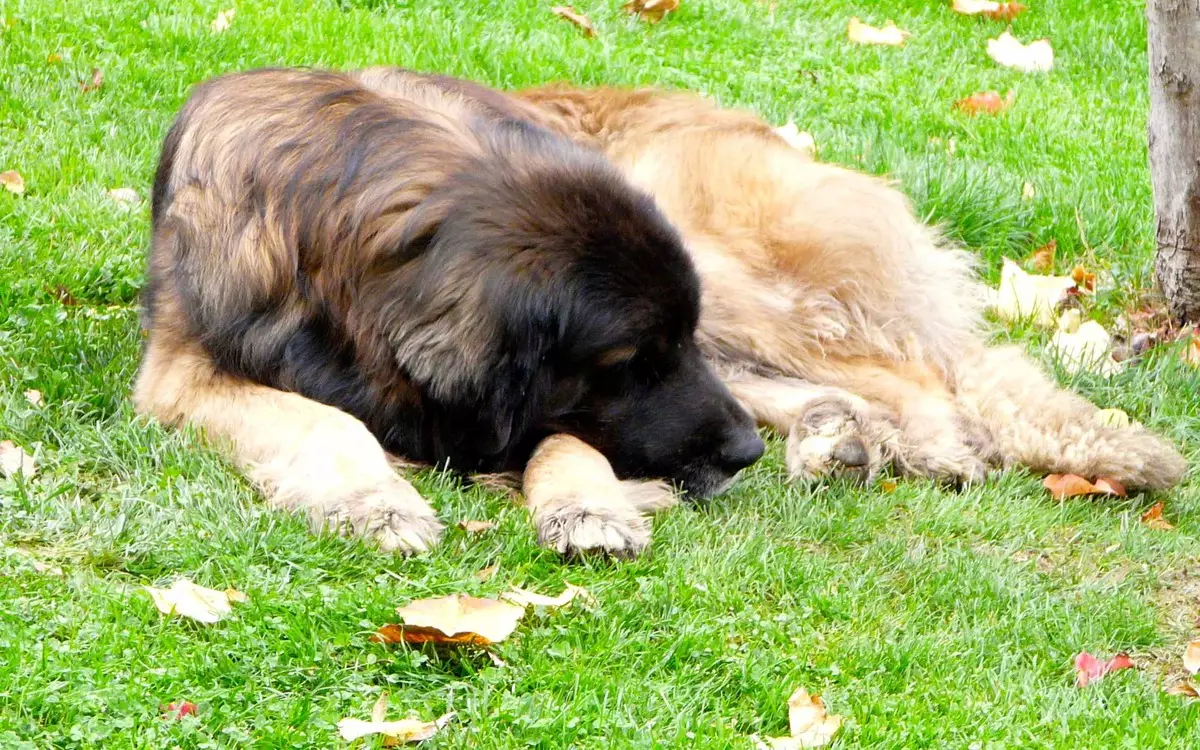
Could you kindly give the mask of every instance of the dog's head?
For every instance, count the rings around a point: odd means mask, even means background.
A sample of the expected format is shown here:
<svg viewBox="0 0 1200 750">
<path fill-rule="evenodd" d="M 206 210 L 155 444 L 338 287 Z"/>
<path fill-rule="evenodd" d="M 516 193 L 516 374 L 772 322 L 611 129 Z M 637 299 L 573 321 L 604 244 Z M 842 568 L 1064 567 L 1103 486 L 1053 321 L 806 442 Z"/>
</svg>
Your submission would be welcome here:
<svg viewBox="0 0 1200 750">
<path fill-rule="evenodd" d="M 418 208 L 406 225 L 405 254 L 416 257 L 389 324 L 396 359 L 449 422 L 437 430 L 444 442 L 434 453 L 467 470 L 519 465 L 540 438 L 557 431 L 575 435 L 604 453 L 619 476 L 671 478 L 693 495 L 706 496 L 722 490 L 739 470 L 755 462 L 764 449 L 753 422 L 705 361 L 694 338 L 700 310 L 700 282 L 678 236 L 649 197 L 632 189 L 606 161 L 534 128 L 515 125 L 499 133 L 477 168 L 459 173 Z"/>
</svg>

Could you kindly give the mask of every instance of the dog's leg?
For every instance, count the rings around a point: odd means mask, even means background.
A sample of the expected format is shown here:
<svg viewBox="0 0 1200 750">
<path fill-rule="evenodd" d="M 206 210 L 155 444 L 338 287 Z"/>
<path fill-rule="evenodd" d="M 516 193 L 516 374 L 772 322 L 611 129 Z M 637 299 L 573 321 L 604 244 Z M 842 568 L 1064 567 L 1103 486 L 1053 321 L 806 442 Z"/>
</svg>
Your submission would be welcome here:
<svg viewBox="0 0 1200 750">
<path fill-rule="evenodd" d="M 1166 440 L 1139 426 L 1115 427 L 1099 422 L 1098 408 L 1080 396 L 1058 387 L 1016 347 L 979 348 L 961 359 L 955 374 L 957 400 L 963 411 L 975 417 L 990 430 L 1006 465 L 1021 464 L 1037 472 L 1078 474 L 1089 478 L 1111 476 L 1132 489 L 1162 489 L 1178 484 L 1187 468 L 1186 460 Z"/>
<path fill-rule="evenodd" d="M 438 541 L 443 528 L 433 511 L 412 486 L 392 470 L 381 446 L 360 421 L 341 411 L 299 396 L 218 373 L 205 353 L 194 347 L 167 348 L 159 345 L 151 337 L 135 387 L 134 400 L 137 410 L 168 424 L 190 423 L 202 428 L 208 438 L 231 443 L 235 459 L 265 493 L 273 506 L 305 512 L 315 529 L 329 528 L 375 539 L 382 549 L 412 553 L 425 551 Z"/>
<path fill-rule="evenodd" d="M 578 439 L 562 434 L 549 437 L 541 442 L 528 462 L 523 478 L 523 491 L 541 543 L 567 556 L 597 552 L 621 558 L 632 558 L 644 551 L 650 541 L 650 521 L 644 514 L 676 504 L 675 495 L 666 483 L 655 481 L 619 481 L 603 455 Z"/>
<path fill-rule="evenodd" d="M 796 378 L 759 376 L 743 373 L 727 377 L 725 381 L 735 396 L 759 423 L 787 436 L 786 462 L 790 474 L 794 479 L 813 480 L 828 476 L 841 476 L 868 482 L 884 463 L 884 455 L 896 434 L 888 415 L 882 409 L 843 389 L 816 385 Z"/>
</svg>

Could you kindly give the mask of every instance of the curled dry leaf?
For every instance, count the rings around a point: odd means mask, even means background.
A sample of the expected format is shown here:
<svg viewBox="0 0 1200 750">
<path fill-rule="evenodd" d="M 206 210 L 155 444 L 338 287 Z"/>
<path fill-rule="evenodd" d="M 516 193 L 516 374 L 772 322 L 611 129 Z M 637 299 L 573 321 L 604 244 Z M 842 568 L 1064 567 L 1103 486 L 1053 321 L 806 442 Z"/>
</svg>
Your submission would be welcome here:
<svg viewBox="0 0 1200 750">
<path fill-rule="evenodd" d="M 776 134 L 789 144 L 788 145 L 795 149 L 811 155 L 815 152 L 815 141 L 813 137 L 810 133 L 804 131 L 800 131 L 794 121 L 790 121 L 784 125 L 775 129 Z"/>
<path fill-rule="evenodd" d="M 543 595 L 516 587 L 500 596 L 504 600 L 523 607 L 533 606 L 552 607 L 562 607 L 577 598 L 588 600 L 592 599 L 591 595 L 586 589 L 567 583 L 563 591 L 560 595 L 553 597 Z"/>
<path fill-rule="evenodd" d="M 952 9 L 956 12 L 966 15 L 982 15 L 995 20 L 1010 21 L 1026 10 L 1026 6 L 1019 2 L 996 2 L 992 0 L 953 0 Z"/>
<path fill-rule="evenodd" d="M 1043 39 L 1024 45 L 1006 31 L 997 38 L 988 40 L 987 53 L 997 64 L 1026 72 L 1042 72 L 1051 70 L 1054 62 L 1053 53 L 1049 40 Z"/>
<path fill-rule="evenodd" d="M 424 643 L 487 646 L 504 640 L 511 634 L 525 613 L 525 607 L 508 602 L 457 595 L 432 599 L 416 600 L 396 610 L 405 622 L 401 625 L 384 625 L 370 639 L 376 642 L 420 644 Z"/>
<path fill-rule="evenodd" d="M 669 13 L 679 8 L 681 0 L 632 0 L 621 7 L 628 14 L 635 14 L 648 23 L 658 23 Z"/>
<path fill-rule="evenodd" d="M 91 72 L 89 80 L 79 82 L 80 88 L 82 92 L 87 93 L 98 90 L 104 85 L 104 76 L 102 71 L 98 68 L 93 68 Z"/>
<path fill-rule="evenodd" d="M 587 16 L 579 12 L 570 6 L 556 6 L 551 8 L 551 12 L 557 16 L 566 20 L 577 27 L 583 32 L 584 36 L 590 38 L 595 37 L 595 30 Z"/>
<path fill-rule="evenodd" d="M 124 210 L 132 210 L 138 206 L 141 202 L 141 198 L 137 191 L 131 188 L 125 187 L 111 189 L 106 191 L 106 196 Z"/>
<path fill-rule="evenodd" d="M 1148 527 L 1153 529 L 1165 531 L 1174 530 L 1175 526 L 1171 524 L 1163 518 L 1164 507 L 1164 503 L 1160 501 L 1156 503 L 1141 516 L 1141 522 Z"/>
<path fill-rule="evenodd" d="M 1013 261 L 1005 257 L 1002 270 L 1000 285 L 994 300 L 994 309 L 998 317 L 1008 322 L 1028 320 L 1043 327 L 1055 324 L 1057 308 L 1077 291 L 1076 283 L 1070 276 L 1046 276 L 1029 274 Z"/>
<path fill-rule="evenodd" d="M 910 32 L 900 29 L 890 19 L 881 29 L 864 23 L 857 17 L 853 17 L 849 22 L 847 32 L 849 40 L 854 43 L 861 44 L 899 46 L 904 44 L 905 40 L 911 36 Z"/>
<path fill-rule="evenodd" d="M 1044 479 L 1043 486 L 1047 488 L 1055 499 L 1061 499 L 1078 496 L 1097 495 L 1109 495 L 1123 497 L 1127 494 L 1123 484 L 1110 477 L 1098 477 L 1094 483 L 1081 476 L 1070 474 L 1051 474 Z"/>
<path fill-rule="evenodd" d="M 458 522 L 459 528 L 471 534 L 478 534 L 489 530 L 495 527 L 495 523 L 490 521 L 470 520 Z"/>
<path fill-rule="evenodd" d="M 1041 274 L 1049 274 L 1053 272 L 1056 257 L 1057 243 L 1055 239 L 1051 239 L 1048 243 L 1034 250 L 1031 254 L 1025 261 L 1025 266 L 1034 272 Z"/>
<path fill-rule="evenodd" d="M 210 31 L 214 34 L 221 34 L 229 29 L 236 14 L 236 8 L 230 8 L 223 11 L 219 11 L 214 19 L 210 22 Z"/>
<path fill-rule="evenodd" d="M 28 403 L 34 406 L 41 406 L 43 402 L 43 397 L 41 391 L 34 389 L 27 389 L 23 394 Z"/>
<path fill-rule="evenodd" d="M 347 743 L 369 735 L 383 735 L 385 746 L 424 741 L 433 737 L 454 718 L 454 712 L 449 712 L 436 720 L 428 722 L 412 719 L 391 721 L 375 720 L 368 721 L 351 718 L 344 718 L 337 723 L 339 734 Z"/>
<path fill-rule="evenodd" d="M 1200 674 L 1200 640 L 1193 640 L 1187 644 L 1183 657 L 1183 664 L 1185 669 L 1189 674 L 1194 675 Z"/>
<path fill-rule="evenodd" d="M 222 619 L 232 612 L 231 601 L 245 601 L 245 595 L 232 589 L 221 591 L 210 589 L 197 585 L 184 577 L 175 581 L 170 588 L 165 589 L 148 586 L 144 586 L 159 611 L 167 615 L 180 615 L 203 623 L 212 624 Z M 231 598 L 229 591 L 236 595 Z"/>
<path fill-rule="evenodd" d="M 7 170 L 0 173 L 0 185 L 8 192 L 19 195 L 24 193 L 25 187 L 23 178 L 19 172 L 15 170 Z"/>
<path fill-rule="evenodd" d="M 34 477 L 37 471 L 36 462 L 32 454 L 28 453 L 25 449 L 8 440 L 0 441 L 0 469 L 6 477 L 11 478 L 21 473 L 27 480 Z"/>
<path fill-rule="evenodd" d="M 995 91 L 978 92 L 955 102 L 954 108 L 973 116 L 980 114 L 997 114 L 1009 108 L 1015 100 L 1015 94 L 1011 90 L 1003 97 Z"/>
<path fill-rule="evenodd" d="M 838 715 L 828 715 L 824 705 L 819 696 L 810 696 L 804 688 L 800 686 L 788 700 L 790 736 L 781 738 L 769 737 L 765 738 L 765 742 L 756 737 L 754 739 L 758 746 L 778 750 L 793 750 L 797 748 L 817 748 L 829 744 L 841 725 L 843 718 Z"/>
<path fill-rule="evenodd" d="M 1058 358 L 1064 369 L 1073 374 L 1088 371 L 1107 377 L 1121 371 L 1124 365 L 1113 358 L 1111 336 L 1101 324 L 1095 321 L 1082 322 L 1080 310 L 1067 310 L 1060 316 L 1058 329 L 1051 340 L 1051 350 Z"/>
<path fill-rule="evenodd" d="M 1091 293 L 1095 291 L 1096 283 L 1096 274 L 1088 271 L 1083 265 L 1077 265 L 1072 269 L 1071 276 L 1077 286 L 1081 291 Z"/>
<path fill-rule="evenodd" d="M 1192 698 L 1200 698 L 1200 692 L 1195 683 L 1189 680 L 1184 680 L 1166 691 L 1169 695 L 1179 695 Z"/>
<path fill-rule="evenodd" d="M 1092 655 L 1085 651 L 1080 653 L 1075 657 L 1076 679 L 1076 685 L 1081 688 L 1091 683 L 1099 680 L 1111 672 L 1131 668 L 1135 666 L 1131 658 L 1126 653 L 1118 653 L 1106 662 L 1102 662 Z"/>
</svg>

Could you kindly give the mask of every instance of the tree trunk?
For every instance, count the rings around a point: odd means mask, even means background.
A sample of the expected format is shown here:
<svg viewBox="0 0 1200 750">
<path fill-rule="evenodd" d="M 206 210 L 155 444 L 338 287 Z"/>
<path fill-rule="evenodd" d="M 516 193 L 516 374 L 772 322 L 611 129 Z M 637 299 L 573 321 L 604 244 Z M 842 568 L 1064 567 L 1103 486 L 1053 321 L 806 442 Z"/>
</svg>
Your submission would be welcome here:
<svg viewBox="0 0 1200 750">
<path fill-rule="evenodd" d="M 1148 4 L 1150 79 L 1149 150 L 1157 222 L 1155 271 L 1159 284 L 1169 303 L 1172 314 L 1181 321 L 1200 322 L 1200 0 L 1151 0 Z"/>
</svg>

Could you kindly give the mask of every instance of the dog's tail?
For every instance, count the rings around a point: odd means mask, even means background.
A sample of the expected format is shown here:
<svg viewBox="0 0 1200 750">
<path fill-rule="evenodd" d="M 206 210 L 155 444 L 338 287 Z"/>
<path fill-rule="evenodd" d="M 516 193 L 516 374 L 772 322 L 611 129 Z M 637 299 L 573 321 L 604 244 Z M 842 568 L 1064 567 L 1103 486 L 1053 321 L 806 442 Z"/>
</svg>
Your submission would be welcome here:
<svg viewBox="0 0 1200 750">
<path fill-rule="evenodd" d="M 1090 478 L 1110 476 L 1131 489 L 1166 489 L 1180 482 L 1187 469 L 1187 461 L 1169 442 L 1139 425 L 1119 427 L 1105 422 L 1098 408 L 1083 398 L 1059 387 L 1016 347 L 978 348 L 960 361 L 954 374 L 959 407 L 989 428 L 1006 465 L 1020 464 L 1038 472 L 1075 474 Z"/>
</svg>

